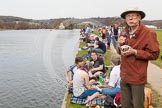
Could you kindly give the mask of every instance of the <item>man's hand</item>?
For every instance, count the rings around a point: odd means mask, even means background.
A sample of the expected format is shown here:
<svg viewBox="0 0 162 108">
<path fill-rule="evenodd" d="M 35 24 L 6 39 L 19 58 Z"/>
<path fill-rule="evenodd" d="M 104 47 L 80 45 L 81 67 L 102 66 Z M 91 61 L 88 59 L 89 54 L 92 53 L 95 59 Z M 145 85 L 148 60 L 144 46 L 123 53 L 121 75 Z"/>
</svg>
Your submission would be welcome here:
<svg viewBox="0 0 162 108">
<path fill-rule="evenodd" d="M 118 39 L 118 43 L 119 45 L 123 45 L 125 43 L 126 39 L 126 37 L 122 36 L 121 35 Z"/>
</svg>

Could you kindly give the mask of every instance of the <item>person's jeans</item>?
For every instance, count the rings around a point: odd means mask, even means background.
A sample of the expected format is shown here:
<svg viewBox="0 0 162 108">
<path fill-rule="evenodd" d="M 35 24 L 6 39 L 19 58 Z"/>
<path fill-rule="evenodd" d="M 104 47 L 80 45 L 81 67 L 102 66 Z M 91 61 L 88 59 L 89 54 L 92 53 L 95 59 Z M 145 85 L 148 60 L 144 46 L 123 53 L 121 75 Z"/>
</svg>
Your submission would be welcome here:
<svg viewBox="0 0 162 108">
<path fill-rule="evenodd" d="M 118 37 L 118 35 L 113 35 L 112 37 L 112 41 L 114 48 L 116 48 L 116 44 Z"/>
<path fill-rule="evenodd" d="M 121 87 L 121 100 L 122 108 L 144 108 L 144 98 L 145 100 L 144 95 L 145 97 L 144 92 L 144 86 L 146 85 L 142 84 L 137 84 L 139 85 L 125 83 L 124 81 L 121 81 L 120 85 Z"/>
<path fill-rule="evenodd" d="M 99 92 L 99 93 L 101 92 L 95 89 L 91 90 L 85 90 L 82 94 L 82 95 L 78 97 L 81 98 L 85 99 L 89 96 L 93 95 L 94 93 Z"/>
<path fill-rule="evenodd" d="M 120 92 L 120 88 L 116 88 L 115 87 L 111 88 L 103 88 L 102 90 L 102 94 L 106 95 L 107 96 L 108 95 L 114 97 L 115 97 L 116 93 L 116 92 Z"/>
<path fill-rule="evenodd" d="M 94 50 L 98 53 L 104 53 L 104 51 L 102 49 L 98 48 L 92 48 L 92 52 Z"/>
<path fill-rule="evenodd" d="M 111 36 L 107 37 L 107 45 L 110 46 L 111 42 L 111 37 L 109 37 Z"/>
</svg>

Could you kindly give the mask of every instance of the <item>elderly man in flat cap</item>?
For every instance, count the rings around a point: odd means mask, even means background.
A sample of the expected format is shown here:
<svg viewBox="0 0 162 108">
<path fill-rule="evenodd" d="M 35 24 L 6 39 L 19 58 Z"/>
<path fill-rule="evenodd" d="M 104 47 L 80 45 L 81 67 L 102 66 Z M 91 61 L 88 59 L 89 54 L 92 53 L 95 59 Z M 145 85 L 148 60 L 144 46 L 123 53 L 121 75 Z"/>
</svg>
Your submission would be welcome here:
<svg viewBox="0 0 162 108">
<path fill-rule="evenodd" d="M 117 48 L 116 48 L 118 53 L 121 54 L 121 75 L 120 73 L 121 79 L 121 95 L 122 99 L 121 100 L 122 104 L 122 108 L 144 108 L 144 87 L 147 82 L 147 73 L 148 61 L 150 60 L 154 60 L 158 58 L 160 50 L 159 49 L 159 45 L 155 31 L 152 30 L 146 27 L 141 21 L 145 16 L 146 14 L 142 11 L 137 8 L 129 8 L 121 14 L 121 17 L 125 20 L 127 25 L 126 26 L 122 31 L 119 37 Z"/>
</svg>

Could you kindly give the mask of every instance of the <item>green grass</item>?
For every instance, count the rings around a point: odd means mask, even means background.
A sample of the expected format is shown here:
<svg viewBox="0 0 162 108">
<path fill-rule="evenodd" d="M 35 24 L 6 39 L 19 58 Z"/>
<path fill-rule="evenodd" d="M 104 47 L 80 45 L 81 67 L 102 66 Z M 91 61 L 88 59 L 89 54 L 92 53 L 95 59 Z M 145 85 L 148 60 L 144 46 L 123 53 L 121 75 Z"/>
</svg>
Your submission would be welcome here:
<svg viewBox="0 0 162 108">
<path fill-rule="evenodd" d="M 156 30 L 157 36 L 160 46 L 160 54 L 157 60 L 151 61 L 153 63 L 160 67 L 162 70 L 162 61 L 160 57 L 162 56 L 162 30 Z"/>
<path fill-rule="evenodd" d="M 88 51 L 86 50 L 82 50 L 78 51 L 78 52 L 76 56 L 79 57 L 80 57 L 85 54 L 88 54 Z M 82 48 L 87 45 L 86 44 L 85 42 L 80 42 L 79 47 L 80 48 Z"/>
<path fill-rule="evenodd" d="M 99 35 L 98 31 L 96 30 L 98 29 L 94 29 L 93 34 L 98 35 Z"/>
</svg>

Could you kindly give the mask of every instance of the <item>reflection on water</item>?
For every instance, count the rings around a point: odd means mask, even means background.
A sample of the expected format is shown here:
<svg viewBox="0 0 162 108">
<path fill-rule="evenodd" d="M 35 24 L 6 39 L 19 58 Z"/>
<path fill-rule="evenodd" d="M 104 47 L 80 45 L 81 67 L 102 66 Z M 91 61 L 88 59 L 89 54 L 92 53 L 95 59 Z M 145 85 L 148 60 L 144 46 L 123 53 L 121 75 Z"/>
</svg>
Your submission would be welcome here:
<svg viewBox="0 0 162 108">
<path fill-rule="evenodd" d="M 47 30 L 13 30 L 9 31 L 0 31 L 0 108 L 60 108 L 66 88 L 66 84 L 64 80 L 64 71 L 66 67 L 73 63 L 78 43 L 79 34 L 79 30 L 51 30 L 53 31 Z M 58 81 L 58 78 L 62 82 L 61 85 Z"/>
</svg>

